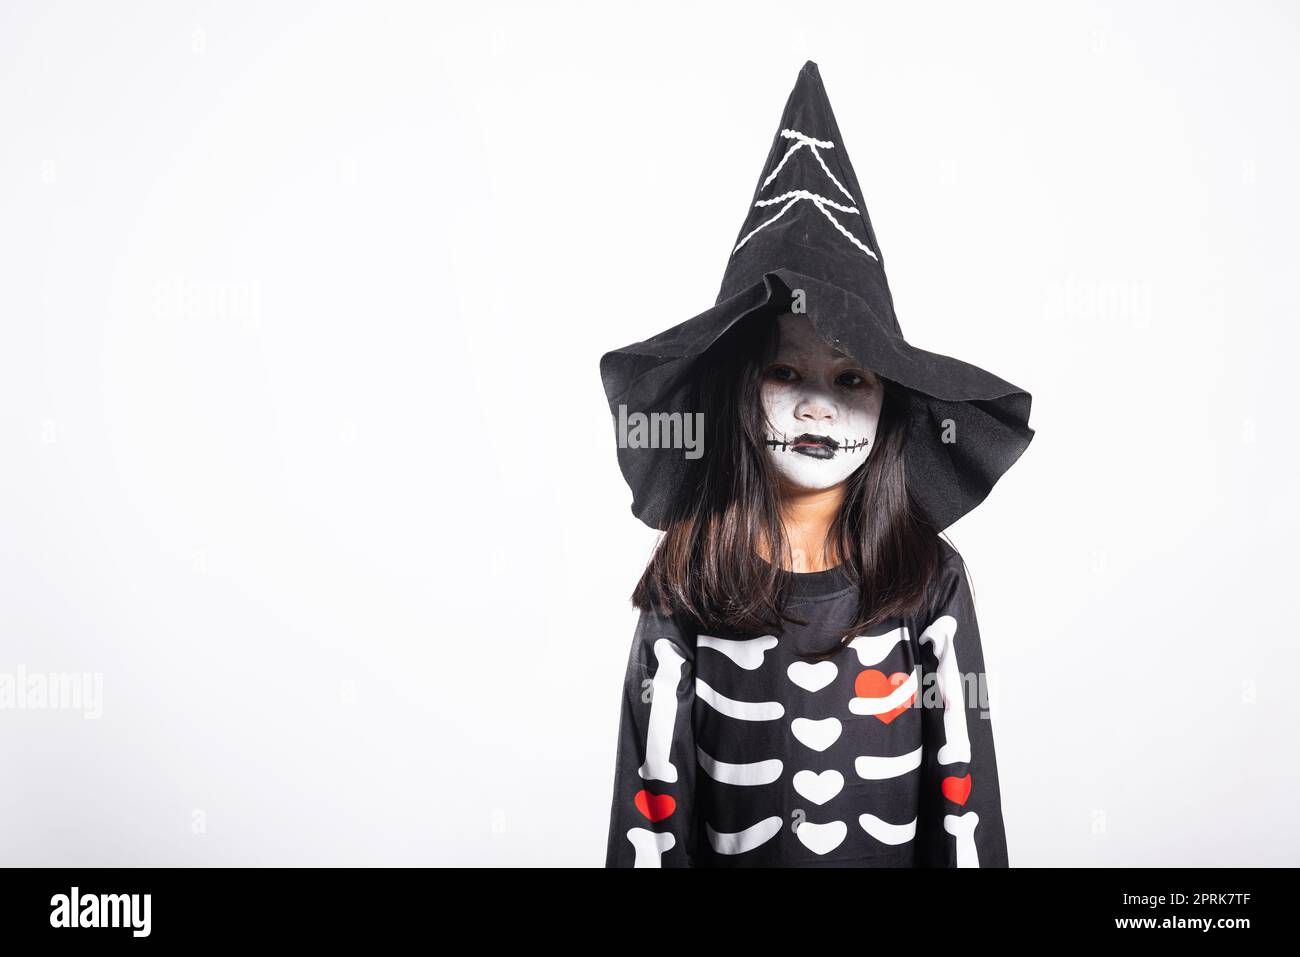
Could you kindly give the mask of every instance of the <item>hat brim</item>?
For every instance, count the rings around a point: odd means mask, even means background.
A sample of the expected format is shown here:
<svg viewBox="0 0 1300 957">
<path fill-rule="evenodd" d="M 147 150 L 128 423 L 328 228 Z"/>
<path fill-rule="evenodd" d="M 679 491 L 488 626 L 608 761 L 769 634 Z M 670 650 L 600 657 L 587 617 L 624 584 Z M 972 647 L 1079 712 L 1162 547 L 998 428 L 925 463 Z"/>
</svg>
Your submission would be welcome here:
<svg viewBox="0 0 1300 957">
<path fill-rule="evenodd" d="M 689 413 L 690 377 L 694 361 L 741 319 L 779 303 L 788 304 L 792 290 L 802 289 L 815 330 L 826 342 L 907 391 L 909 424 L 905 463 L 912 492 L 935 528 L 944 530 L 983 501 L 998 480 L 1026 450 L 1035 432 L 1028 424 L 1031 394 L 976 366 L 948 356 L 919 349 L 885 326 L 862 298 L 835 285 L 786 269 L 773 269 L 756 282 L 704 312 L 645 341 L 606 353 L 599 362 L 603 384 L 615 423 L 622 405 L 627 413 Z M 652 528 L 665 529 L 688 463 L 681 448 L 628 448 L 618 446 L 618 462 L 633 495 L 632 513 Z"/>
</svg>

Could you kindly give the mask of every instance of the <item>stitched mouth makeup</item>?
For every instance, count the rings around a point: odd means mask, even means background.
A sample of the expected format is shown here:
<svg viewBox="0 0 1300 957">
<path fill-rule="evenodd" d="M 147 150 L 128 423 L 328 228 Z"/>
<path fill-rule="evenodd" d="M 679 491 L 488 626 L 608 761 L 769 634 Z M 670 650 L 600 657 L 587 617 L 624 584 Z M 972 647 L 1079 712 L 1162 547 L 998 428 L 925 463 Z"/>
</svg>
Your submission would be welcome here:
<svg viewBox="0 0 1300 957">
<path fill-rule="evenodd" d="M 769 436 L 765 444 L 774 451 L 790 451 L 813 458 L 826 460 L 831 459 L 841 452 L 849 453 L 861 450 L 869 445 L 869 438 L 864 438 L 854 441 L 837 441 L 829 436 L 804 433 L 793 438 Z"/>
</svg>

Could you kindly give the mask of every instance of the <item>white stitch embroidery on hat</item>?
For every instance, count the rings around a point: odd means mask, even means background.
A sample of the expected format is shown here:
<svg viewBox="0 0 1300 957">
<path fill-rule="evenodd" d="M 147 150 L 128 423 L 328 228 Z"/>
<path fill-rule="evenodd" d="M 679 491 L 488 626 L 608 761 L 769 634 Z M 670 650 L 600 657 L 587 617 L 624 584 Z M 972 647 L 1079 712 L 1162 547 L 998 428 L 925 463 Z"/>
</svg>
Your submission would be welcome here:
<svg viewBox="0 0 1300 957">
<path fill-rule="evenodd" d="M 827 206 L 848 213 L 859 213 L 857 207 L 844 205 L 807 190 L 801 189 L 787 192 L 770 200 L 757 200 L 754 207 L 770 206 L 787 200 L 786 205 L 771 218 L 762 223 L 740 240 L 733 251 L 733 256 L 755 234 L 781 217 L 800 199 L 808 199 L 827 218 L 838 231 L 864 252 L 878 261 L 877 254 L 854 236 L 828 211 Z M 796 130 L 782 129 L 780 136 L 796 141 L 787 151 L 760 186 L 760 191 L 768 186 L 784 166 L 789 158 L 799 149 L 807 147 L 835 186 L 852 202 L 856 202 L 851 194 L 832 173 L 819 152 L 819 148 L 831 149 L 835 147 L 831 141 L 817 140 Z"/>
<path fill-rule="evenodd" d="M 780 135 L 784 138 L 796 140 L 777 165 L 765 180 L 762 188 L 766 187 L 779 172 L 791 155 L 803 147 L 807 146 L 819 163 L 826 174 L 836 186 L 851 202 L 855 202 L 854 198 L 833 174 L 818 151 L 818 147 L 830 149 L 835 147 L 831 141 L 816 140 L 797 131 L 787 129 L 783 129 Z"/>
</svg>

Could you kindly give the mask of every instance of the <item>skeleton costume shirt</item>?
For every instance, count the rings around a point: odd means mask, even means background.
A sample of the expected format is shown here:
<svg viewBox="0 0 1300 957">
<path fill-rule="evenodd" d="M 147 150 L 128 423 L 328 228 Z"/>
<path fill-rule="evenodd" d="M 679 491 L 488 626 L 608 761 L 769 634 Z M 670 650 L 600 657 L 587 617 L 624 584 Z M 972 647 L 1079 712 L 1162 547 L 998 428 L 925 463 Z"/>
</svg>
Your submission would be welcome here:
<svg viewBox="0 0 1300 957">
<path fill-rule="evenodd" d="M 707 866 L 1005 867 L 1008 863 L 982 649 L 970 591 L 960 556 L 945 543 L 946 562 L 933 605 L 921 618 L 889 622 L 853 640 L 846 649 L 827 661 L 805 662 L 795 652 L 825 649 L 828 636 L 852 623 L 858 588 L 839 570 L 793 574 L 790 614 L 805 624 L 788 624 L 777 634 L 722 637 L 680 627 L 668 613 L 642 611 L 626 671 L 606 862 L 610 867 Z"/>
<path fill-rule="evenodd" d="M 858 619 L 859 587 L 843 566 L 813 573 L 790 572 L 786 620 L 769 633 L 730 634 L 686 624 L 664 607 L 640 612 L 625 672 L 606 866 L 881 866 L 995 867 L 1008 865 L 983 650 L 964 562 L 945 541 L 943 569 L 921 614 L 876 626 L 824 660 L 808 660 L 799 653 L 824 652 Z M 712 308 L 642 342 L 608 352 L 601 359 L 602 381 L 615 423 L 634 413 L 670 420 L 693 415 L 691 378 L 701 356 L 746 316 L 805 314 L 812 325 L 799 327 L 892 386 L 906 434 L 902 457 L 910 494 L 933 528 L 942 531 L 979 504 L 1031 443 L 1030 393 L 969 362 L 913 347 L 902 335 L 876 234 L 815 63 L 807 62 L 790 94 Z M 680 448 L 619 442 L 618 463 L 633 495 L 632 512 L 652 529 L 666 529 L 691 472 Z M 996 306 L 973 302 L 964 322 Z"/>
</svg>

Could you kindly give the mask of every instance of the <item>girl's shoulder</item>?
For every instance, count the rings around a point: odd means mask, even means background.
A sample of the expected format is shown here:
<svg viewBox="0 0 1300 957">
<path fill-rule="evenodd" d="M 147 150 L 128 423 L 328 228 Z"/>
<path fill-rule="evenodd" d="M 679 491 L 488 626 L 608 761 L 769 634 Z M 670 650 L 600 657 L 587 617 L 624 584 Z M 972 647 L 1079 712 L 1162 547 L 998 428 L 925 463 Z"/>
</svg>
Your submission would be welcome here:
<svg viewBox="0 0 1300 957">
<path fill-rule="evenodd" d="M 958 550 L 945 538 L 939 537 L 942 560 L 938 574 L 934 578 L 929 589 L 930 599 L 923 617 L 932 618 L 956 595 L 969 587 L 968 570 L 964 559 Z"/>
<path fill-rule="evenodd" d="M 940 537 L 939 541 L 942 560 L 939 577 L 941 581 L 950 581 L 954 578 L 963 578 L 966 574 L 966 564 L 959 551 L 947 539 Z"/>
<path fill-rule="evenodd" d="M 690 616 L 682 613 L 661 602 L 653 601 L 647 607 L 639 608 L 640 624 L 641 629 L 652 631 L 681 642 L 693 645 L 699 630 L 698 623 Z"/>
</svg>

